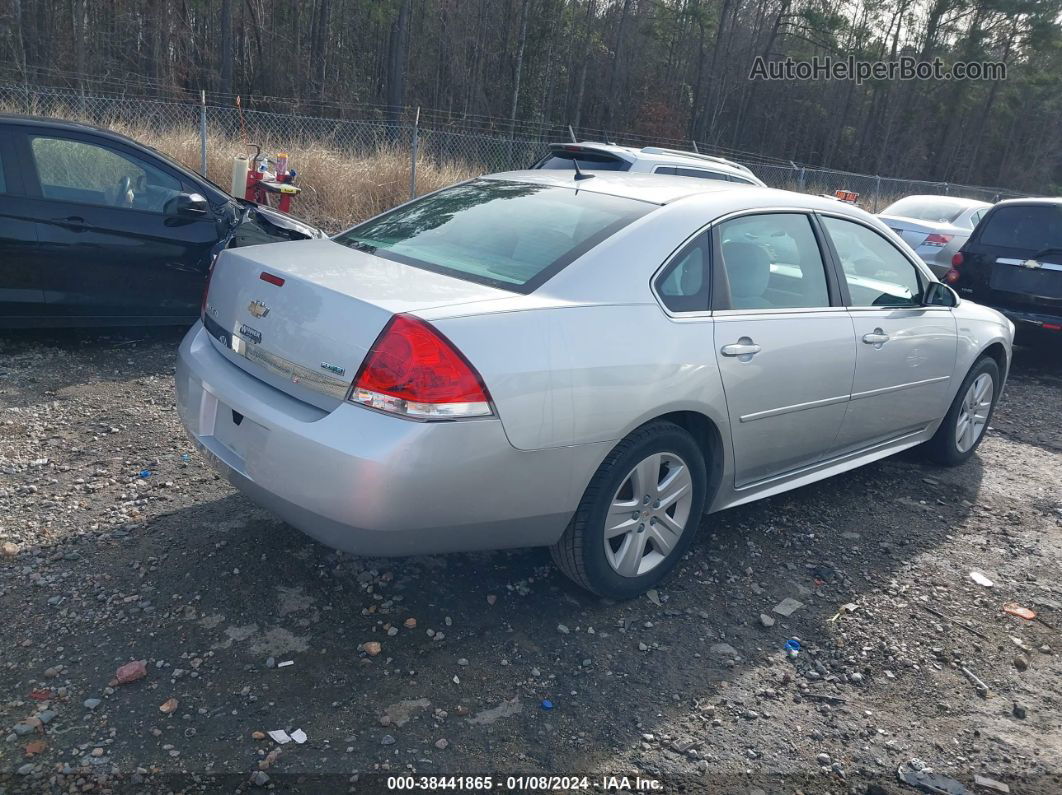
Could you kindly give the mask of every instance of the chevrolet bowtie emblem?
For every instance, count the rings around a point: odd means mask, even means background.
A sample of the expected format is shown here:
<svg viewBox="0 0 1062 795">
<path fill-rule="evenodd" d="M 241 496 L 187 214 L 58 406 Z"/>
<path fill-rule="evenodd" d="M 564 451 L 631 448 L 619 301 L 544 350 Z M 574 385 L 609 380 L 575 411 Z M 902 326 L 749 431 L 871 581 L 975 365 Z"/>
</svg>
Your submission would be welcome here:
<svg viewBox="0 0 1062 795">
<path fill-rule="evenodd" d="M 265 304 L 260 301 L 254 300 L 248 306 L 248 310 L 250 314 L 257 318 L 263 318 L 269 313 L 269 309 Z"/>
<path fill-rule="evenodd" d="M 1029 259 L 1022 263 L 1022 267 L 1029 269 L 1037 269 L 1041 267 L 1041 263 L 1033 259 Z"/>
</svg>

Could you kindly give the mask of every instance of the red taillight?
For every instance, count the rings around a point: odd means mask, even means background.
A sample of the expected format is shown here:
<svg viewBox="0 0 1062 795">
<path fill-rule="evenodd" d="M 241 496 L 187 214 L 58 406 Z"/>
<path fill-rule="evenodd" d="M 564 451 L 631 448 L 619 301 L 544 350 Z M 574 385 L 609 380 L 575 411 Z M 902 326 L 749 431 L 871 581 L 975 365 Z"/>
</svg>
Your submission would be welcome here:
<svg viewBox="0 0 1062 795">
<path fill-rule="evenodd" d="M 260 275 L 261 280 L 279 287 L 284 285 L 285 281 L 284 279 L 270 273 L 262 271 Z"/>
<path fill-rule="evenodd" d="M 953 268 L 957 268 L 963 264 L 964 260 L 962 252 L 961 251 L 954 254 L 951 261 Z"/>
<path fill-rule="evenodd" d="M 1056 331 L 1062 331 L 1062 325 L 1053 323 L 1046 323 L 1046 322 L 1042 324 L 1042 328 L 1047 330 Z"/>
<path fill-rule="evenodd" d="M 953 236 L 949 235 L 937 234 L 934 233 L 927 236 L 921 245 L 934 246 L 944 246 L 949 243 Z"/>
<path fill-rule="evenodd" d="M 354 402 L 392 413 L 424 419 L 440 419 L 492 415 L 490 397 L 479 375 L 455 347 L 428 323 L 415 317 L 399 314 L 391 319 L 369 351 L 354 380 L 350 399 Z"/>
<path fill-rule="evenodd" d="M 952 268 L 945 274 L 944 278 L 944 282 L 948 284 L 953 284 L 959 280 L 960 274 L 958 270 Z"/>
</svg>

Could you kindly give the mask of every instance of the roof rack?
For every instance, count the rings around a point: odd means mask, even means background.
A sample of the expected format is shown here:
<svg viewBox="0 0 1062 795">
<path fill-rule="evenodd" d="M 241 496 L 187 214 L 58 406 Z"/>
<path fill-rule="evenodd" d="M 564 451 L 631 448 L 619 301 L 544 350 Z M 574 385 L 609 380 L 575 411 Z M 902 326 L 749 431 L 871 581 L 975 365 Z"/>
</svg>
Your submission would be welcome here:
<svg viewBox="0 0 1062 795">
<path fill-rule="evenodd" d="M 690 151 L 672 149 L 659 147 L 650 146 L 641 148 L 641 151 L 647 154 L 664 154 L 688 157 L 692 158 L 726 165 L 744 172 L 751 174 L 753 173 L 749 168 L 739 163 L 720 157 L 712 156 Z"/>
</svg>

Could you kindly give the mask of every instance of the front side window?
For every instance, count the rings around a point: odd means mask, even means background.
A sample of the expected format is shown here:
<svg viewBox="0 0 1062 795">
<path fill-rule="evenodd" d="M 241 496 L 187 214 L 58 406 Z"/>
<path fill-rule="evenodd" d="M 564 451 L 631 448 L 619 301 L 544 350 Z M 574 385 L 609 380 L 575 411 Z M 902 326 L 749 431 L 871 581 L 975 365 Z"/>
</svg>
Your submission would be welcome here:
<svg viewBox="0 0 1062 795">
<path fill-rule="evenodd" d="M 182 191 L 178 180 L 138 158 L 106 147 L 77 140 L 34 135 L 31 139 L 31 148 L 44 199 L 158 212 L 163 212 L 167 202 Z"/>
<path fill-rule="evenodd" d="M 718 231 L 721 254 L 730 289 L 730 307 L 734 309 L 774 309 L 828 307 L 830 302 L 823 260 L 809 217 L 801 213 L 772 213 L 741 217 L 720 223 Z"/>
<path fill-rule="evenodd" d="M 876 232 L 858 223 L 823 215 L 822 222 L 833 243 L 844 273 L 853 307 L 921 306 L 924 281 L 915 266 L 890 242 Z"/>
<path fill-rule="evenodd" d="M 414 201 L 350 229 L 334 238 L 338 243 L 413 266 L 526 294 L 593 247 L 657 206 L 650 203 L 573 188 L 511 181 L 479 179 L 448 188 Z"/>
</svg>

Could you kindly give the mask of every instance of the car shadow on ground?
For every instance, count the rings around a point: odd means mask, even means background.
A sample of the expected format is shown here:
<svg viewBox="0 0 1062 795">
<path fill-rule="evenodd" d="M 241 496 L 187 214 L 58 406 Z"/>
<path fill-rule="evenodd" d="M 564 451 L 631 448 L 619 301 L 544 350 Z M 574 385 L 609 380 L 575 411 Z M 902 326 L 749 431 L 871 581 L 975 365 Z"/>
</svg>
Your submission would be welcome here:
<svg viewBox="0 0 1062 795">
<path fill-rule="evenodd" d="M 353 558 L 320 546 L 236 494 L 164 515 L 142 525 L 55 549 L 56 561 L 77 552 L 78 598 L 48 606 L 53 590 L 31 593 L 19 610 L 27 617 L 62 611 L 75 617 L 55 621 L 68 682 L 77 700 L 98 695 L 119 664 L 141 657 L 149 661 L 148 681 L 117 688 L 101 710 L 122 727 L 110 757 L 122 765 L 234 773 L 250 770 L 260 757 L 250 733 L 284 727 L 306 730 L 311 743 L 287 755 L 273 773 L 327 776 L 374 769 L 404 771 L 407 764 L 435 772 L 618 772 L 616 760 L 649 737 L 675 736 L 672 768 L 645 761 L 648 771 L 673 781 L 696 774 L 694 761 L 713 759 L 712 722 L 800 709 L 806 719 L 831 703 L 806 697 L 795 707 L 784 685 L 768 698 L 748 688 L 756 670 L 797 671 L 783 650 L 786 640 L 799 637 L 809 648 L 830 631 L 825 620 L 936 545 L 975 502 L 981 473 L 979 458 L 945 474 L 911 460 L 888 460 L 799 490 L 707 517 L 698 541 L 673 577 L 650 598 L 617 604 L 575 588 L 553 568 L 544 549 L 389 560 Z M 820 679 L 813 689 L 843 702 L 854 685 Z M 753 781 L 736 767 L 713 777 L 718 787 Z M 788 618 L 771 610 L 788 597 L 805 604 Z M 157 706 L 172 695 L 182 704 L 175 716 L 160 715 Z M 766 760 L 789 753 L 766 742 L 757 752 Z M 704 722 L 695 733 L 687 720 L 692 710 Z M 181 749 L 180 764 L 167 757 L 166 745 Z M 441 737 L 449 742 L 445 753 L 433 747 Z M 839 673 L 858 667 L 830 662 Z"/>
<path fill-rule="evenodd" d="M 251 737 L 254 731 L 302 728 L 310 738 L 305 746 L 289 746 L 270 772 L 278 782 L 302 775 L 308 791 L 325 781 L 344 784 L 352 771 L 541 773 L 644 772 L 698 791 L 705 783 L 699 763 L 710 764 L 714 789 L 826 787 L 809 743 L 794 744 L 786 730 L 753 730 L 774 723 L 842 732 L 864 698 L 884 697 L 885 685 L 918 684 L 918 674 L 889 661 L 904 638 L 889 638 L 889 626 L 871 630 L 875 643 L 845 650 L 845 628 L 863 621 L 867 603 L 972 519 L 986 474 L 981 454 L 954 470 L 937 469 L 911 451 L 798 490 L 706 517 L 699 538 L 674 575 L 650 597 L 617 604 L 588 595 L 559 575 L 543 549 L 389 560 L 356 558 L 325 549 L 235 493 L 155 517 L 143 524 L 74 538 L 35 555 L 39 589 L 8 589 L 0 598 L 11 623 L 10 671 L 22 671 L 18 693 L 40 685 L 44 667 L 62 663 L 61 680 L 72 692 L 71 742 L 92 743 L 117 726 L 108 756 L 121 766 L 246 776 L 274 745 Z M 1026 386 L 1054 385 L 1062 368 L 1035 352 L 1016 351 L 1011 387 L 995 421 L 1010 423 L 1022 404 L 1044 394 Z M 149 660 L 147 680 L 103 691 L 116 667 L 132 658 Z M 952 628 L 955 643 L 1008 643 L 998 632 L 984 642 L 943 618 L 911 607 L 914 616 Z M 847 768 L 848 783 L 881 779 L 895 779 L 895 768 Z M 103 696 L 102 707 L 75 719 L 81 699 Z M 42 625 L 48 625 L 48 643 L 20 644 Z M 773 610 L 787 598 L 803 604 L 787 617 Z M 785 642 L 796 638 L 803 646 L 797 658 L 786 656 Z M 172 696 L 181 706 L 170 716 L 157 707 Z M 93 336 L 84 346 L 91 353 L 112 343 Z M 169 373 L 171 356 L 160 357 L 159 375 Z M 152 345 L 177 344 L 177 331 Z M 952 574 L 969 589 L 965 569 Z M 155 356 L 148 344 L 136 360 Z"/>
</svg>

